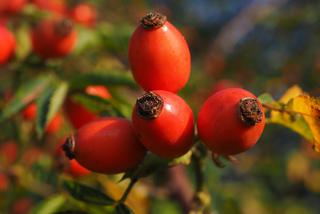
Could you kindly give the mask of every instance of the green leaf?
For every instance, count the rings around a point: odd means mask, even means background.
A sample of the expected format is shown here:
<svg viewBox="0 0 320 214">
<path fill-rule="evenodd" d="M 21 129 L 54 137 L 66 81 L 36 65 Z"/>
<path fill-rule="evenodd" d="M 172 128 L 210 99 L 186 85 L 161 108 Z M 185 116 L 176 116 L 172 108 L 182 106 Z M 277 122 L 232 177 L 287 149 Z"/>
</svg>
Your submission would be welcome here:
<svg viewBox="0 0 320 214">
<path fill-rule="evenodd" d="M 105 194 L 95 189 L 88 186 L 83 185 L 79 183 L 70 181 L 65 181 L 63 184 L 64 188 L 76 199 L 85 202 L 98 205 L 112 205 L 116 202 L 114 200 Z"/>
<path fill-rule="evenodd" d="M 132 214 L 134 213 L 129 207 L 122 203 L 118 205 L 115 207 L 115 214 Z"/>
<path fill-rule="evenodd" d="M 46 89 L 37 100 L 37 108 L 36 127 L 36 131 L 39 138 L 42 137 L 43 134 L 46 126 L 49 120 L 48 118 L 48 114 L 49 110 L 51 97 L 52 97 L 54 93 L 54 89 L 51 85 L 50 87 L 47 87 Z"/>
<path fill-rule="evenodd" d="M 259 101 L 263 104 L 272 104 L 276 102 L 272 96 L 273 95 L 271 95 L 268 93 L 264 93 L 262 94 L 258 97 Z"/>
<path fill-rule="evenodd" d="M 85 88 L 86 86 L 91 85 L 104 85 L 108 87 L 109 86 L 126 86 L 132 88 L 137 88 L 137 86 L 130 73 L 131 72 L 125 72 L 123 71 L 115 72 L 114 71 L 109 73 L 101 72 L 87 73 L 81 74 L 77 74 L 71 78 L 71 88 L 75 90 L 80 90 Z"/>
<path fill-rule="evenodd" d="M 65 82 L 60 82 L 56 88 L 50 100 L 50 105 L 48 115 L 47 117 L 49 122 L 52 118 L 53 118 L 60 109 L 64 101 L 68 91 L 68 84 Z"/>
<path fill-rule="evenodd" d="M 65 98 L 68 91 L 68 84 L 65 82 L 56 82 L 53 86 L 53 84 L 47 87 L 37 101 L 37 109 L 36 130 L 39 138 L 43 135 L 45 129 L 48 124 L 57 113 L 60 109 L 63 103 Z"/>
<path fill-rule="evenodd" d="M 74 94 L 71 98 L 73 101 L 80 104 L 88 109 L 93 112 L 96 113 L 109 116 L 123 116 L 123 114 L 118 110 L 119 108 L 117 103 L 112 98 L 110 99 L 104 99 L 100 97 L 86 94 Z"/>
<path fill-rule="evenodd" d="M 43 93 L 43 91 L 51 81 L 52 80 L 51 76 L 47 75 L 42 75 L 30 80 L 26 81 L 26 83 L 20 86 L 13 98 L 11 100 L 5 107 L 2 111 L 0 115 L 0 122 L 5 120 L 9 118 L 21 110 L 27 105 L 36 99 L 39 95 Z"/>
<path fill-rule="evenodd" d="M 33 209 L 31 213 L 34 214 L 43 214 L 54 213 L 59 210 L 59 209 L 65 202 L 65 197 L 62 195 L 55 195 L 45 200 L 39 204 Z"/>
</svg>

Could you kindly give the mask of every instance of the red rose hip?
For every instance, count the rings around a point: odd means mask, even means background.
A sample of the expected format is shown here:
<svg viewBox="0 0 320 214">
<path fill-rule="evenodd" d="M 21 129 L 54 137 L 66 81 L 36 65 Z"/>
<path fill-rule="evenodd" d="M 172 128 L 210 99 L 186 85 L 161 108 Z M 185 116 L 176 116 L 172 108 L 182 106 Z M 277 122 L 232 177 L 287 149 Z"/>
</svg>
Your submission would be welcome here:
<svg viewBox="0 0 320 214">
<path fill-rule="evenodd" d="M 140 24 L 132 35 L 129 46 L 129 60 L 134 78 L 141 87 L 146 91 L 155 90 L 164 90 L 173 92 L 177 92 L 184 87 L 188 80 L 190 75 L 191 59 L 188 44 L 183 36 L 170 22 L 166 20 L 166 17 L 158 13 L 150 13 L 143 17 Z"/>
<path fill-rule="evenodd" d="M 132 116 L 132 121 L 136 132 L 142 144 L 150 151 L 162 157 L 169 158 L 174 158 L 184 154 L 193 146 L 194 126 L 194 120 L 192 111 L 185 101 L 177 95 L 168 91 L 156 90 L 147 93 L 138 99 L 134 108 Z"/>
<path fill-rule="evenodd" d="M 15 39 L 13 35 L 5 26 L 1 25 L 0 26 L 0 65 L 6 64 L 15 52 L 16 43 Z"/>
<path fill-rule="evenodd" d="M 67 156 L 72 159 L 76 159 L 81 165 L 90 170 L 95 172 L 109 174 L 114 174 L 124 172 L 140 163 L 144 158 L 146 150 L 139 142 L 134 132 L 131 122 L 123 118 L 110 117 L 104 118 L 89 123 L 80 128 L 74 137 L 69 138 L 63 146 L 63 148 Z"/>
<path fill-rule="evenodd" d="M 64 57 L 69 54 L 72 50 L 75 44 L 77 38 L 77 34 L 73 27 L 72 22 L 66 19 L 53 19 L 51 20 L 46 20 L 41 22 L 32 30 L 31 37 L 34 52 L 41 57 L 45 59 L 52 58 L 60 58 Z"/>
<path fill-rule="evenodd" d="M 199 136 L 204 143 L 209 147 L 212 152 L 221 155 L 232 155 L 244 152 L 256 144 L 262 133 L 265 125 L 265 118 L 262 106 L 256 97 L 252 93 L 240 88 L 229 88 L 216 92 L 206 100 L 199 113 L 198 118 L 198 124 L 197 122 Z"/>
</svg>

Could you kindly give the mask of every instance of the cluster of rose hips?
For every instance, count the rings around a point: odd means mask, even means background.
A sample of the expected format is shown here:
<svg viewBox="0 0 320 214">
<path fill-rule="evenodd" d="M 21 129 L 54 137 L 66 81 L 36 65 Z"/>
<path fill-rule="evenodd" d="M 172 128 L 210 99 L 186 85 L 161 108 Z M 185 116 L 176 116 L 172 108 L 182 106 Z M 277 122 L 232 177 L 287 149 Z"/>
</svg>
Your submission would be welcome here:
<svg viewBox="0 0 320 214">
<path fill-rule="evenodd" d="M 185 86 L 189 78 L 191 67 L 191 58 L 187 42 L 179 31 L 162 15 L 158 13 L 150 13 L 141 19 L 141 23 L 134 32 L 131 38 L 129 46 L 129 60 L 134 79 L 147 92 L 138 98 L 132 112 L 132 121 L 116 117 L 108 117 L 95 120 L 86 124 L 78 129 L 77 133 L 68 139 L 62 147 L 69 159 L 75 159 L 83 166 L 91 171 L 108 174 L 124 172 L 138 165 L 144 159 L 147 150 L 161 157 L 171 159 L 181 156 L 189 151 L 194 143 L 195 128 L 193 112 L 186 102 L 180 97 L 176 93 Z M 253 94 L 241 88 L 230 88 L 212 94 L 203 105 L 199 113 L 197 121 L 197 129 L 199 137 L 202 141 L 212 152 L 213 156 L 219 155 L 226 156 L 237 154 L 246 151 L 256 143 L 263 131 L 265 123 L 265 117 L 261 104 Z"/>
</svg>

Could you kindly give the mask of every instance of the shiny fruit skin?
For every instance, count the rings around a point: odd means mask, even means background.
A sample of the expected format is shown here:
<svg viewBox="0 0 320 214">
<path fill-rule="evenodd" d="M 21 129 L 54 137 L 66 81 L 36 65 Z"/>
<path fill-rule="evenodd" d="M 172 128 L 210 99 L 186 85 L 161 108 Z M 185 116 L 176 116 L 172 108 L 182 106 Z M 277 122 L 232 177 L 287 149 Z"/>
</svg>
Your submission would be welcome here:
<svg viewBox="0 0 320 214">
<path fill-rule="evenodd" d="M 96 10 L 92 5 L 84 3 L 82 3 L 77 5 L 73 8 L 72 9 L 70 13 L 71 18 L 76 22 L 88 27 L 93 27 L 96 23 Z"/>
<path fill-rule="evenodd" d="M 0 3 L 0 14 L 12 15 L 21 11 L 26 3 L 28 1 L 26 0 L 1 0 Z"/>
<path fill-rule="evenodd" d="M 75 158 L 81 165 L 90 170 L 95 172 L 109 174 L 114 174 L 124 172 L 131 168 L 132 168 L 139 164 L 144 158 L 146 150 L 139 142 L 134 132 L 131 122 L 123 118 L 107 117 L 89 123 L 80 128 L 74 138 L 75 145 L 74 146 L 74 154 Z"/>
<path fill-rule="evenodd" d="M 44 59 L 55 58 L 62 58 L 68 55 L 72 51 L 77 39 L 77 33 L 72 27 L 67 35 L 61 35 L 56 31 L 57 27 L 63 20 L 57 19 L 53 19 L 51 20 L 45 20 L 39 23 L 33 29 L 31 33 L 31 37 L 33 49 L 35 53 Z"/>
<path fill-rule="evenodd" d="M 66 101 L 65 108 L 67 114 L 70 121 L 75 128 L 78 129 L 84 125 L 88 123 L 97 119 L 98 119 L 98 115 L 88 109 L 82 105 L 74 101 L 70 98 L 69 97 Z M 97 96 L 106 99 L 110 98 L 111 96 L 109 92 L 106 87 L 98 85 L 92 85 L 94 86 L 90 86 L 86 87 L 85 91 L 87 94 Z"/>
<path fill-rule="evenodd" d="M 265 117 L 260 102 L 257 103 L 262 111 L 262 121 L 252 126 L 249 126 L 240 119 L 239 112 L 239 101 L 244 97 L 257 98 L 252 93 L 240 88 L 229 88 L 216 92 L 207 99 L 199 112 L 197 124 L 199 137 L 209 148 L 213 152 L 222 155 L 232 155 L 244 152 L 256 144 L 262 133 L 265 125 Z"/>
<path fill-rule="evenodd" d="M 175 93 L 184 87 L 189 79 L 191 66 L 191 58 L 188 44 L 183 36 L 170 22 L 166 21 L 162 27 L 155 29 L 146 29 L 140 24 L 131 37 L 129 47 L 129 60 L 134 78 L 137 82 L 145 91 L 158 90 L 163 90 L 170 91 Z"/>
<path fill-rule="evenodd" d="M 14 36 L 5 26 L 1 25 L 0 26 L 0 65 L 6 64 L 13 55 L 15 51 L 16 45 L 15 37 Z"/>
<path fill-rule="evenodd" d="M 132 115 L 132 121 L 136 132 L 139 137 L 139 139 L 144 146 L 153 153 L 166 158 L 174 158 L 184 154 L 193 146 L 194 126 L 194 119 L 192 110 L 182 98 L 175 94 L 167 91 L 159 90 L 152 91 L 152 92 L 162 97 L 163 101 L 163 107 L 161 112 L 157 118 L 147 120 L 139 116 L 137 112 L 137 103 L 134 108 Z"/>
</svg>

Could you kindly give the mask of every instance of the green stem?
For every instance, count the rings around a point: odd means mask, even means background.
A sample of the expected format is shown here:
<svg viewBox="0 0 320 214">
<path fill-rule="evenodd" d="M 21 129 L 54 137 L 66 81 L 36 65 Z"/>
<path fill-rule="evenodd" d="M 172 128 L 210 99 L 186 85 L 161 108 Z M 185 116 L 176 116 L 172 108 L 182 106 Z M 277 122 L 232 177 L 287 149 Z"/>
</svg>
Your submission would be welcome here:
<svg viewBox="0 0 320 214">
<path fill-rule="evenodd" d="M 138 180 L 139 179 L 133 178 L 130 180 L 130 182 L 122 196 L 118 202 L 118 204 L 124 203 L 126 200 L 133 187 Z"/>
</svg>

